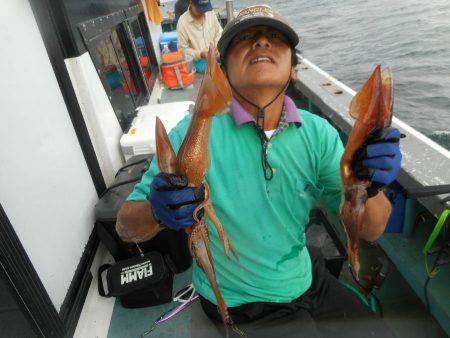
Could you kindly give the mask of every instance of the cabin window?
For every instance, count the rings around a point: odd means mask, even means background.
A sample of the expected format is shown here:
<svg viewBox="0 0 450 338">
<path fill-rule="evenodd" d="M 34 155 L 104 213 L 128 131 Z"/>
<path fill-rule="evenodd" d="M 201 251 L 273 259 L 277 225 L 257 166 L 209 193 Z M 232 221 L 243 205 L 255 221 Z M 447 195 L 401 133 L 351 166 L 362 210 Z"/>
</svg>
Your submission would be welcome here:
<svg viewBox="0 0 450 338">
<path fill-rule="evenodd" d="M 139 6 L 135 6 L 128 9 L 81 23 L 79 27 L 87 48 L 96 67 L 100 78 L 123 131 L 127 132 L 132 120 L 136 114 L 136 109 L 147 102 L 152 90 L 157 73 L 157 62 L 150 41 L 150 34 L 139 18 Z M 130 13 L 134 14 L 130 18 Z"/>
<path fill-rule="evenodd" d="M 144 43 L 143 35 L 139 25 L 138 20 L 132 20 L 130 23 L 131 32 L 140 63 L 140 64 L 145 76 L 145 79 L 148 81 L 151 77 L 152 66 L 149 60 L 149 54 Z"/>
<path fill-rule="evenodd" d="M 133 119 L 135 105 L 132 96 L 133 91 L 130 92 L 129 88 L 133 88 L 134 85 L 127 69 L 128 67 L 122 48 L 118 39 L 117 32 L 113 30 L 113 33 L 100 36 L 92 40 L 92 48 L 90 48 L 91 57 L 93 57 L 100 77 L 107 95 L 111 103 L 122 129 L 126 129 L 127 124 Z"/>
<path fill-rule="evenodd" d="M 125 12 L 128 17 L 127 23 L 129 32 L 132 39 L 138 60 L 141 67 L 142 73 L 150 92 L 152 89 L 158 73 L 158 66 L 152 44 L 151 43 L 150 34 L 148 30 L 145 17 L 143 12 L 138 14 L 128 10 Z"/>
</svg>

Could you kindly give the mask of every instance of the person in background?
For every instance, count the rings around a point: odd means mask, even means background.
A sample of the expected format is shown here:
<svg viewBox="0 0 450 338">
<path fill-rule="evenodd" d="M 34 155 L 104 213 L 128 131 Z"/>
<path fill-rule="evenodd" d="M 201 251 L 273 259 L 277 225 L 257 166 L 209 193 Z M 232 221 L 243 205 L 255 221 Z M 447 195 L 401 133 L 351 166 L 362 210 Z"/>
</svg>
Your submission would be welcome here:
<svg viewBox="0 0 450 338">
<path fill-rule="evenodd" d="M 177 25 L 178 39 L 178 49 L 182 51 L 186 54 L 192 56 L 198 72 L 203 72 L 206 65 L 206 58 L 210 44 L 213 43 L 216 47 L 222 33 L 222 28 L 215 13 L 213 12 L 211 2 L 208 0 L 191 0 L 188 11 L 187 11 L 180 17 Z M 215 57 L 219 57 L 218 53 Z"/>
<path fill-rule="evenodd" d="M 177 0 L 174 6 L 175 22 L 175 24 L 177 24 L 180 17 L 183 14 L 188 10 L 190 2 L 190 0 Z"/>
</svg>

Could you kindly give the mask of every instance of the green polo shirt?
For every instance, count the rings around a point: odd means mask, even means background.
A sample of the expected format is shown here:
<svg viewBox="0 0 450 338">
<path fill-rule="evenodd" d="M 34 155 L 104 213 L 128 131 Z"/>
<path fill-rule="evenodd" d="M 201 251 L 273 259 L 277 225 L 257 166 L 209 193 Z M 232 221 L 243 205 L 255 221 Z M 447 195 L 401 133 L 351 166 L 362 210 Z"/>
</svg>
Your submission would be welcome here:
<svg viewBox="0 0 450 338">
<path fill-rule="evenodd" d="M 266 182 L 261 165 L 261 144 L 254 127 L 249 124 L 236 125 L 232 116 L 228 115 L 214 118 L 210 137 L 211 166 L 206 178 L 211 190 L 211 198 L 215 210 L 239 255 L 239 261 L 226 259 L 217 232 L 212 223 L 208 220 L 211 239 L 211 247 L 218 284 L 228 307 L 232 307 L 251 302 L 289 302 L 303 294 L 311 286 L 312 276 L 311 260 L 305 245 L 305 227 L 309 220 L 309 212 L 316 199 L 321 199 L 330 213 L 336 213 L 339 207 L 341 187 L 339 164 L 344 148 L 336 130 L 324 119 L 303 110 L 297 110 L 302 123 L 301 128 L 292 123 L 282 132 L 271 139 L 268 148 L 268 160 L 274 170 L 273 179 Z M 153 160 L 151 165 L 128 199 L 140 201 L 147 198 L 153 177 L 158 173 L 157 161 Z M 209 301 L 217 303 L 205 274 L 194 263 L 193 280 L 196 290 Z M 189 115 L 168 134 L 177 153 L 189 124 Z"/>
</svg>

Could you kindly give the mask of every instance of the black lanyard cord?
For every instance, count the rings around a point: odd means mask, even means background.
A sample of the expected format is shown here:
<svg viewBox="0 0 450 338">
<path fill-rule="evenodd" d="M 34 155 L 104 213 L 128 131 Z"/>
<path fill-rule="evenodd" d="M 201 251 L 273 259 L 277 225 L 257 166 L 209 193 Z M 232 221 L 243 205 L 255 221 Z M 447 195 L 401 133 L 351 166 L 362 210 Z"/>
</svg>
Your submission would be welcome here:
<svg viewBox="0 0 450 338">
<path fill-rule="evenodd" d="M 255 124 L 255 128 L 256 130 L 261 143 L 261 152 L 262 166 L 265 179 L 267 181 L 271 180 L 273 177 L 273 171 L 272 167 L 268 161 L 267 152 L 267 144 L 268 146 L 267 138 L 265 134 L 263 129 L 259 125 Z"/>
<path fill-rule="evenodd" d="M 289 76 L 289 78 L 285 85 L 279 93 L 267 104 L 263 107 L 260 107 L 256 104 L 252 102 L 239 93 L 232 84 L 228 76 L 228 73 L 226 73 L 227 78 L 230 85 L 230 86 L 233 90 L 238 96 L 249 104 L 256 108 L 258 110 L 257 121 L 256 121 L 259 126 L 259 120 L 262 119 L 263 121 L 262 128 L 264 131 L 264 125 L 265 109 L 271 105 L 281 94 L 285 92 L 290 83 L 291 79 Z"/>
<path fill-rule="evenodd" d="M 268 161 L 267 152 L 268 139 L 264 131 L 265 113 L 265 109 L 271 105 L 281 94 L 285 92 L 291 80 L 290 76 L 286 84 L 280 92 L 267 104 L 262 108 L 257 105 L 246 98 L 237 91 L 234 87 L 229 79 L 227 71 L 226 74 L 230 86 L 233 90 L 238 96 L 249 104 L 255 107 L 258 111 L 257 119 L 255 126 L 256 131 L 261 143 L 261 153 L 262 165 L 264 176 L 266 181 L 270 181 L 273 177 L 273 169 Z M 262 125 L 259 124 L 260 119 L 262 119 Z"/>
</svg>

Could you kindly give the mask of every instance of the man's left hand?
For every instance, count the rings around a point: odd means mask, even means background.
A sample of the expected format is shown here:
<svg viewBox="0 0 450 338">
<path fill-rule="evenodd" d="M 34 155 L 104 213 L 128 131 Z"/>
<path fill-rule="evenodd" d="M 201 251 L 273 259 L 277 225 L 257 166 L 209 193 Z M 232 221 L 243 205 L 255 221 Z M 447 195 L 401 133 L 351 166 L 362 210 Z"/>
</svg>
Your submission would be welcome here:
<svg viewBox="0 0 450 338">
<path fill-rule="evenodd" d="M 402 156 L 400 151 L 399 142 L 401 135 L 398 129 L 390 127 L 376 130 L 372 133 L 364 144 L 355 154 L 352 165 L 358 178 L 362 180 L 368 180 L 372 183 L 368 190 L 368 194 L 369 198 L 375 196 L 381 188 L 391 183 L 396 179 L 401 167 L 401 162 Z"/>
</svg>

